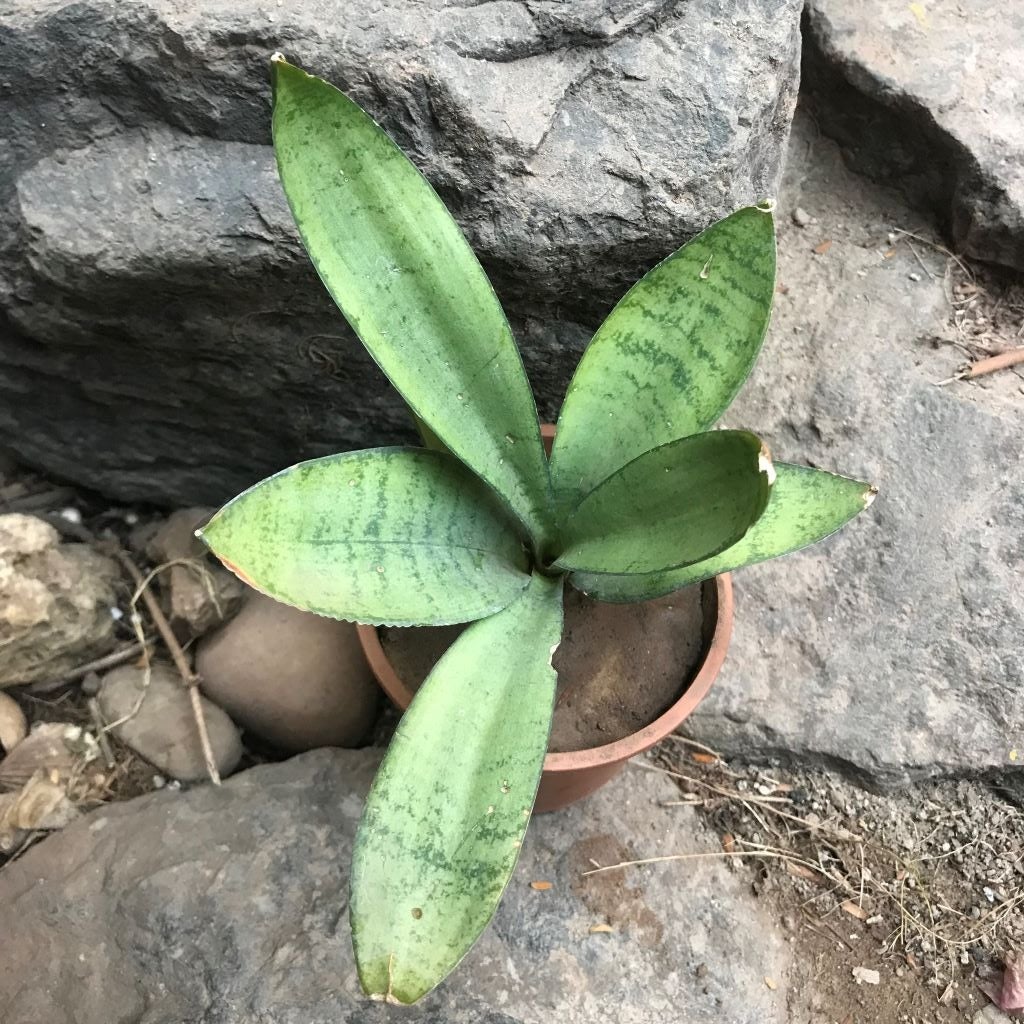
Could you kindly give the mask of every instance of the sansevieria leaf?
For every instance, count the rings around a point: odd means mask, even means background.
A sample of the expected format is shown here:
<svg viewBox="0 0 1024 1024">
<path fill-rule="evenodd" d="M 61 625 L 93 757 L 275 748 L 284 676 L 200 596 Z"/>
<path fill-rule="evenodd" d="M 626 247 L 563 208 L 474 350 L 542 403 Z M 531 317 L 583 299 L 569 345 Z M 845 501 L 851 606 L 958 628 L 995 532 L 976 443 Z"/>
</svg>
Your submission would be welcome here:
<svg viewBox="0 0 1024 1024">
<path fill-rule="evenodd" d="M 547 746 L 557 679 L 550 660 L 562 634 L 561 580 L 535 575 L 524 594 L 506 609 L 469 627 L 438 663 L 403 716 L 371 790 L 357 836 L 353 860 L 351 922 L 359 977 L 367 993 L 391 1002 L 412 1003 L 436 986 L 459 962 L 491 918 L 516 862 L 532 809 Z"/>
<path fill-rule="evenodd" d="M 484 483 L 454 457 L 423 449 L 380 448 L 327 457 L 303 463 L 268 478 L 237 497 L 218 512 L 200 534 L 217 556 L 250 585 L 282 602 L 323 615 L 363 622 L 413 625 L 462 623 L 496 612 L 514 600 L 529 582 L 526 556 L 507 513 Z"/>
<path fill-rule="evenodd" d="M 550 488 L 533 396 L 511 331 L 487 277 L 460 230 L 428 182 L 376 123 L 360 107 L 331 85 L 275 57 L 273 135 L 281 180 L 305 246 L 322 280 L 363 343 L 411 407 L 445 445 L 501 494 L 535 539 L 543 538 L 549 526 Z"/>
<path fill-rule="evenodd" d="M 576 588 L 601 601 L 621 603 L 649 600 L 720 574 L 795 551 L 829 536 L 870 505 L 876 490 L 866 483 L 814 469 L 775 462 L 776 479 L 765 511 L 740 541 L 713 557 L 678 569 L 644 575 L 605 575 L 576 573 L 569 580 Z"/>
<path fill-rule="evenodd" d="M 710 557 L 740 540 L 766 507 L 774 474 L 768 452 L 759 438 L 747 432 L 721 430 L 676 440 L 639 456 L 595 488 L 572 512 L 561 531 L 564 547 L 555 564 L 561 568 L 600 573 L 644 573 L 678 566 Z"/>
<path fill-rule="evenodd" d="M 753 366 L 769 320 L 775 283 L 775 246 L 773 217 L 767 208 L 749 206 L 710 227 L 650 271 L 621 300 L 596 333 L 577 368 L 562 409 L 552 453 L 551 474 L 559 509 L 565 511 L 601 481 L 642 453 L 668 442 L 710 428 L 726 409 Z"/>
</svg>

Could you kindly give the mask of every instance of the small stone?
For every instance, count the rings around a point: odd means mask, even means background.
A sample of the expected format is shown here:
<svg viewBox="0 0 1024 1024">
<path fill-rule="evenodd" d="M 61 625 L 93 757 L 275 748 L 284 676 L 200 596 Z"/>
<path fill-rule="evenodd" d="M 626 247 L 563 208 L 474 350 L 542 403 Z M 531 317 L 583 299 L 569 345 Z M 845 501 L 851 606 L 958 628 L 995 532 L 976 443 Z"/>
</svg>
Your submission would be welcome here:
<svg viewBox="0 0 1024 1024">
<path fill-rule="evenodd" d="M 114 644 L 114 622 L 108 613 L 116 598 L 115 587 L 121 573 L 112 561 L 80 543 L 63 543 L 57 531 L 45 521 L 29 515 L 9 514 L 0 517 L 0 687 L 57 678 L 83 662 L 107 653 Z"/>
<path fill-rule="evenodd" d="M 111 730 L 114 734 L 165 775 L 187 781 L 207 778 L 207 772 L 188 693 L 176 671 L 168 666 L 157 663 L 152 666 L 148 687 L 144 686 L 145 671 L 133 666 L 122 666 L 104 676 L 98 698 L 101 711 L 108 724 L 127 718 Z M 239 733 L 226 713 L 207 699 L 200 698 L 215 763 L 221 776 L 228 776 L 237 766 L 243 754 Z"/>
<path fill-rule="evenodd" d="M 920 274 L 916 272 L 908 272 L 908 278 L 913 282 L 920 282 L 922 279 Z"/>
<path fill-rule="evenodd" d="M 877 986 L 880 982 L 880 974 L 878 970 L 858 966 L 852 969 L 852 974 L 855 981 L 859 984 L 863 983 Z"/>
<path fill-rule="evenodd" d="M 800 228 L 805 228 L 811 223 L 812 219 L 805 209 L 798 206 L 792 211 L 791 216 L 793 223 Z"/>
<path fill-rule="evenodd" d="M 27 722 L 25 716 L 18 703 L 11 697 L 0 691 L 0 758 L 5 753 L 11 750 L 27 736 Z"/>
<path fill-rule="evenodd" d="M 1011 1018 L 1006 1014 L 993 1005 L 988 1005 L 974 1015 L 972 1020 L 972 1024 L 1012 1024 Z"/>
<path fill-rule="evenodd" d="M 355 625 L 293 609 L 260 594 L 252 593 L 235 619 L 200 643 L 196 659 L 203 693 L 230 713 L 240 725 L 283 750 L 298 752 L 322 746 L 358 747 L 375 721 L 380 694 L 361 649 Z"/>
<path fill-rule="evenodd" d="M 102 681 L 99 675 L 95 672 L 89 672 L 82 680 L 80 684 L 80 688 L 83 695 L 90 697 L 97 696 L 101 688 Z"/>
<path fill-rule="evenodd" d="M 237 577 L 222 566 L 210 555 L 205 545 L 195 535 L 196 529 L 205 523 L 213 513 L 213 509 L 198 507 L 176 511 L 156 531 L 146 545 L 146 554 L 157 565 L 173 563 L 160 578 L 165 581 L 165 608 L 176 635 L 183 641 L 202 635 L 232 618 L 240 608 L 246 588 Z"/>
</svg>

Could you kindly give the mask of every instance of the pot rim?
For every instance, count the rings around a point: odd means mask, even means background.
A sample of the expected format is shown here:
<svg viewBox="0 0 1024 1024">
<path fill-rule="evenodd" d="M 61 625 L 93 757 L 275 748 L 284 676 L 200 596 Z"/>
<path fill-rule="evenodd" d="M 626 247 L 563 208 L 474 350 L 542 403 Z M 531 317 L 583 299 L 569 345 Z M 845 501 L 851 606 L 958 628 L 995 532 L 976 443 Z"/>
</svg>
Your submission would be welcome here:
<svg viewBox="0 0 1024 1024">
<path fill-rule="evenodd" d="M 717 677 L 724 662 L 733 629 L 733 593 L 730 573 L 725 573 L 713 579 L 716 594 L 716 622 L 699 667 L 686 689 L 667 711 L 642 729 L 611 743 L 578 751 L 546 753 L 543 767 L 545 774 L 561 774 L 623 762 L 649 749 L 674 731 L 693 711 L 706 695 Z M 413 694 L 397 674 L 383 648 L 375 625 L 357 624 L 358 635 L 365 655 L 376 678 L 394 704 L 404 713 L 413 699 Z"/>
</svg>

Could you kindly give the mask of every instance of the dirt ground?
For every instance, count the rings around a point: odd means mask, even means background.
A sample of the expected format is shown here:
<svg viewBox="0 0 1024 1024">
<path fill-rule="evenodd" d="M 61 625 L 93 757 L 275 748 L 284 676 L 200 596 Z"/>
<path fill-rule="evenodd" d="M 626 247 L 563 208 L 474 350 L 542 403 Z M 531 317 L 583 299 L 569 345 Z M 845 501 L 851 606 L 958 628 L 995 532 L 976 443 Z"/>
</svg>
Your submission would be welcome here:
<svg viewBox="0 0 1024 1024">
<path fill-rule="evenodd" d="M 981 989 L 1000 980 L 1004 956 L 1024 947 L 1024 811 L 981 781 L 929 782 L 898 793 L 874 794 L 825 769 L 790 769 L 727 763 L 699 743 L 675 736 L 655 755 L 657 768 L 671 773 L 680 786 L 680 803 L 696 807 L 718 835 L 735 871 L 748 874 L 752 889 L 772 907 L 794 947 L 797 976 L 790 978 L 790 1015 L 794 1024 L 941 1024 L 969 1021 L 990 1001 Z"/>
</svg>

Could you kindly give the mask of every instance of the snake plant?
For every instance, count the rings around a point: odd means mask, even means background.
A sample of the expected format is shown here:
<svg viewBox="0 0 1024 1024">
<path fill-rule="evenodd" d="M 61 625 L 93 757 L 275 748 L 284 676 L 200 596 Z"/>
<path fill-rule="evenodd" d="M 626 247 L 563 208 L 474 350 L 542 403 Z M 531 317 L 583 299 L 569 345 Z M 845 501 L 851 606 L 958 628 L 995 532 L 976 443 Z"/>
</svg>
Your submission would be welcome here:
<svg viewBox="0 0 1024 1024">
<path fill-rule="evenodd" d="M 569 385 L 549 460 L 542 445 L 535 402 L 512 333 L 490 283 L 459 228 L 425 178 L 365 112 L 337 89 L 274 56 L 273 136 L 280 177 L 306 250 L 341 311 L 422 425 L 428 447 L 382 447 L 305 461 L 256 484 L 220 510 L 200 534 L 220 559 L 255 588 L 281 601 L 319 614 L 371 624 L 432 625 L 472 622 L 432 671 L 400 723 L 368 798 L 355 846 L 349 914 L 359 974 L 365 992 L 391 1002 L 412 1003 L 436 986 L 463 957 L 492 917 L 516 862 L 532 809 L 547 745 L 557 682 L 551 659 L 561 637 L 564 584 L 607 602 L 641 601 L 810 544 L 835 531 L 868 505 L 874 492 L 866 483 L 772 460 L 760 438 L 744 430 L 712 429 L 752 368 L 769 320 L 775 281 L 774 225 L 769 206 L 742 208 L 686 243 L 633 286 L 596 332 Z"/>
</svg>

